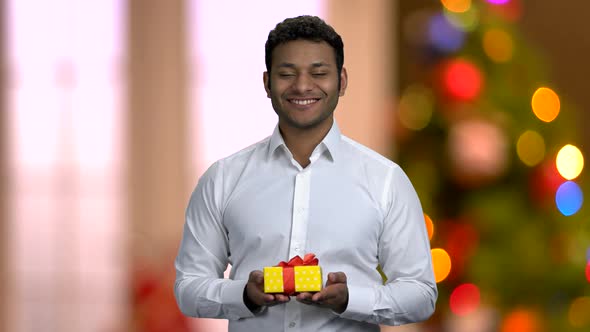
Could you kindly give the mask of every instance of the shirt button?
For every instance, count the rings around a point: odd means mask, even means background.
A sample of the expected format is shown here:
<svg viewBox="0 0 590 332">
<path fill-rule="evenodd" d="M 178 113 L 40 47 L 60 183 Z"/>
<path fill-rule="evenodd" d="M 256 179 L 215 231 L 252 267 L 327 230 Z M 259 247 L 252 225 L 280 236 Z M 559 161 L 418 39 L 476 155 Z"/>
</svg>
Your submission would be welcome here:
<svg viewBox="0 0 590 332">
<path fill-rule="evenodd" d="M 296 323 L 294 322 L 290 322 L 289 327 L 292 328 L 296 326 Z"/>
</svg>

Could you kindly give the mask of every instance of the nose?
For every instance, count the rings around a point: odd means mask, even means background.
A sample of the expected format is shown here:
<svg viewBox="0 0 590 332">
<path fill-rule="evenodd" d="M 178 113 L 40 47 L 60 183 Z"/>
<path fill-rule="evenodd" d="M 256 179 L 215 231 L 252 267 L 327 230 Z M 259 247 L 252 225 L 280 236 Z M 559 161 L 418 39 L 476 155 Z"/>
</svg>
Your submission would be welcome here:
<svg viewBox="0 0 590 332">
<path fill-rule="evenodd" d="M 293 89 L 300 93 L 307 92 L 312 90 L 314 85 L 312 77 L 309 75 L 304 73 L 302 74 L 297 75 L 296 79 L 293 83 Z"/>
</svg>

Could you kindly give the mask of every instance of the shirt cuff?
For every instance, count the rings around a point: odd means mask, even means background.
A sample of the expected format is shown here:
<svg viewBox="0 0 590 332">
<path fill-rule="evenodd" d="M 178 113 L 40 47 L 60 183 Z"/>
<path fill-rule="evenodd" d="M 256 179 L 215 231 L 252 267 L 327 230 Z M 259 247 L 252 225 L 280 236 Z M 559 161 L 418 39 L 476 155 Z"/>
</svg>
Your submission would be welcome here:
<svg viewBox="0 0 590 332">
<path fill-rule="evenodd" d="M 367 321 L 372 314 L 375 301 L 375 293 L 373 287 L 363 287 L 348 285 L 348 304 L 346 310 L 338 315 L 343 318 L 359 321 Z"/>
<path fill-rule="evenodd" d="M 243 293 L 247 283 L 247 280 L 230 280 L 223 290 L 221 297 L 224 309 L 224 313 L 226 318 L 230 320 L 236 320 L 241 318 L 245 318 L 254 317 L 254 315 L 247 307 L 243 301 Z"/>
</svg>

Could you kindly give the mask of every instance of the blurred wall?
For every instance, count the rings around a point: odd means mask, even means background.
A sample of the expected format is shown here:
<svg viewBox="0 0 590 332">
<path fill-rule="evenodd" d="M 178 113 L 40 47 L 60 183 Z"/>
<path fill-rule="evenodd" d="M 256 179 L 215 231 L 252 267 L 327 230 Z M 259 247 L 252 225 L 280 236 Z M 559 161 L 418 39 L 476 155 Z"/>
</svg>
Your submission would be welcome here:
<svg viewBox="0 0 590 332">
<path fill-rule="evenodd" d="M 349 79 L 349 84 L 345 95 L 340 101 L 335 115 L 344 134 L 352 138 L 386 156 L 391 156 L 393 147 L 391 134 L 393 117 L 393 100 L 395 100 L 395 78 L 393 74 L 397 69 L 397 52 L 393 49 L 396 42 L 395 28 L 397 2 L 385 0 L 366 1 L 352 0 L 329 0 L 327 7 L 326 18 L 342 36 L 345 47 L 345 65 Z"/>
<path fill-rule="evenodd" d="M 8 218 L 6 198 L 7 200 L 6 187 L 7 172 L 6 167 L 6 148 L 7 142 L 5 114 L 5 90 L 4 86 L 5 72 L 5 44 L 4 39 L 5 33 L 4 29 L 5 25 L 0 23 L 0 237 L 6 236 L 8 227 L 7 226 Z M 8 254 L 6 242 L 0 238 L 0 294 L 6 294 L 6 287 L 7 283 L 6 276 L 8 275 L 7 260 L 7 254 Z M 6 296 L 0 296 L 0 330 L 6 330 L 7 326 L 4 324 L 7 320 L 5 306 L 6 308 Z M 4 1 L 0 0 L 0 22 L 4 22 L 2 18 L 4 17 Z"/>
<path fill-rule="evenodd" d="M 127 121 L 128 165 L 129 224 L 132 256 L 145 262 L 170 262 L 175 256 L 177 243 L 181 233 L 186 201 L 192 185 L 187 178 L 188 159 L 187 150 L 188 126 L 187 81 L 189 70 L 187 66 L 187 42 L 185 0 L 162 1 L 156 0 L 129 0 L 128 10 L 129 14 L 128 46 L 129 58 L 129 96 Z"/>
</svg>

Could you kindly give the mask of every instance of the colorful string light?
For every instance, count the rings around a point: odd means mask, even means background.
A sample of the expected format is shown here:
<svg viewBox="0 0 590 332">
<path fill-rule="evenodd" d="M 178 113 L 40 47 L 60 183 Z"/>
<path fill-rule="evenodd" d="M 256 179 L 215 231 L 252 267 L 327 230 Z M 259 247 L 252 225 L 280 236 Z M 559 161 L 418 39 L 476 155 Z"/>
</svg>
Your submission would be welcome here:
<svg viewBox="0 0 590 332">
<path fill-rule="evenodd" d="M 583 169 L 584 165 L 584 160 L 583 156 L 581 152 L 575 145 L 567 144 L 560 149 L 556 157 L 556 165 L 559 172 L 562 177 L 567 180 L 572 180 L 579 176 Z"/>
<path fill-rule="evenodd" d="M 535 115 L 541 120 L 545 122 L 550 122 L 554 120 L 558 115 L 560 111 L 560 101 L 558 95 L 551 89 L 546 87 L 542 87 L 537 89 L 533 95 L 531 103 L 532 108 Z"/>
<path fill-rule="evenodd" d="M 464 316 L 469 314 L 475 311 L 479 307 L 480 303 L 480 293 L 479 289 L 476 285 L 468 283 L 469 284 L 463 284 L 455 288 L 451 294 L 450 299 L 450 308 L 453 313 L 459 316 Z"/>
<path fill-rule="evenodd" d="M 448 253 L 444 249 L 436 248 L 431 250 L 432 259 L 435 278 L 435 281 L 438 283 L 446 279 L 449 274 L 451 270 L 451 259 Z"/>
<path fill-rule="evenodd" d="M 558 189 L 555 198 L 556 204 L 559 211 L 565 216 L 570 216 L 578 212 L 582 205 L 583 201 L 583 194 L 581 188 L 575 182 L 571 181 L 565 181 Z"/>
</svg>

